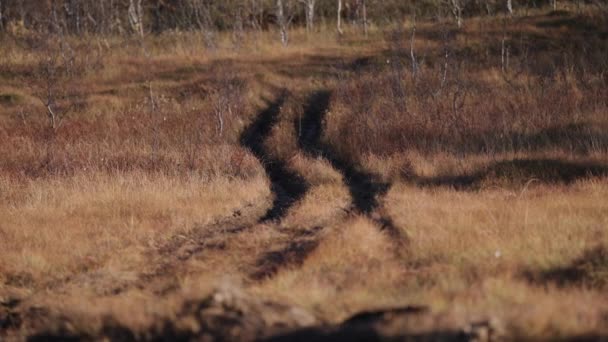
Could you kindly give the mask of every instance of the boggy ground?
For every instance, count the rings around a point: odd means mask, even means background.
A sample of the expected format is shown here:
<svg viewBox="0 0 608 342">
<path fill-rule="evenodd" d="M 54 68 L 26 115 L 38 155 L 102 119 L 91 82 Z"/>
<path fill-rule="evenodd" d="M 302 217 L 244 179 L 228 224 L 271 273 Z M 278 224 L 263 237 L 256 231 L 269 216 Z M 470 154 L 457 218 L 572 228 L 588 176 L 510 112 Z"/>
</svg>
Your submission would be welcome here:
<svg viewBox="0 0 608 342">
<path fill-rule="evenodd" d="M 215 51 L 204 50 L 195 33 L 148 37 L 143 54 L 141 43 L 121 39 L 73 40 L 69 71 L 60 58 L 48 65 L 52 48 L 25 44 L 38 38 L 34 35 L 2 37 L 0 60 L 0 258 L 0 340 L 315 340 L 601 340 L 607 338 L 608 228 L 608 108 L 605 19 L 588 12 L 567 12 L 519 15 L 502 24 L 491 18 L 471 18 L 460 32 L 450 22 L 418 22 L 415 41 L 411 44 L 411 23 L 372 31 L 366 40 L 355 29 L 344 36 L 293 31 L 291 47 L 280 48 L 271 33 L 256 33 L 236 47 L 221 38 Z M 34 70 L 57 68 L 55 111 L 64 118 L 50 128 L 42 104 L 49 82 Z M 509 65 L 501 63 L 501 45 L 509 46 Z"/>
</svg>

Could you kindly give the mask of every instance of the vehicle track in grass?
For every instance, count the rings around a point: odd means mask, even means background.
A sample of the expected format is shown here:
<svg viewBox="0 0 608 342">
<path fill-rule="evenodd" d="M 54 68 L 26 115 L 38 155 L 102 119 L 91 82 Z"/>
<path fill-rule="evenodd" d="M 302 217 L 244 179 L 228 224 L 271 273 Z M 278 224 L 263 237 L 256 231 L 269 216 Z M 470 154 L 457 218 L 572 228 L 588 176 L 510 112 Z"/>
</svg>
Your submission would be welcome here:
<svg viewBox="0 0 608 342">
<path fill-rule="evenodd" d="M 244 272 L 251 280 L 258 281 L 270 278 L 286 267 L 299 267 L 322 241 L 327 224 L 298 227 L 287 227 L 281 222 L 291 208 L 309 192 L 310 186 L 304 178 L 289 168 L 287 161 L 273 156 L 265 144 L 275 126 L 281 119 L 281 110 L 291 94 L 284 89 L 274 100 L 266 101 L 266 106 L 259 111 L 251 123 L 242 133 L 239 141 L 241 146 L 249 150 L 259 160 L 267 175 L 274 198 L 272 205 L 262 216 L 259 211 L 247 219 L 239 217 L 247 208 L 236 210 L 230 215 L 209 224 L 201 224 L 171 238 L 166 242 L 146 252 L 146 258 L 150 259 L 150 268 L 140 273 L 135 279 L 122 283 L 112 283 L 113 279 L 101 276 L 94 271 L 52 284 L 47 290 L 58 293 L 83 283 L 99 283 L 93 287 L 101 289 L 100 296 L 112 296 L 119 295 L 131 289 L 139 289 L 163 298 L 179 289 L 181 275 L 189 272 L 189 260 L 213 257 L 218 253 L 230 253 L 234 246 L 232 242 L 238 240 L 242 233 L 253 229 L 260 224 L 268 225 L 280 234 L 272 238 L 271 247 L 260 254 L 244 256 L 245 263 L 252 261 L 253 268 Z M 303 104 L 304 114 L 296 129 L 300 134 L 294 137 L 300 150 L 310 157 L 323 158 L 342 175 L 351 197 L 353 209 L 350 213 L 368 216 L 396 241 L 402 241 L 403 237 L 388 216 L 380 214 L 379 198 L 387 192 L 390 185 L 376 180 L 373 174 L 362 171 L 335 152 L 332 147 L 322 142 L 325 114 L 329 106 L 332 94 L 325 89 L 313 93 Z M 1 330 L 12 330 L 34 317 L 17 306 L 4 310 Z"/>
<path fill-rule="evenodd" d="M 99 296 L 115 296 L 135 288 L 163 297 L 179 289 L 181 273 L 188 273 L 189 259 L 200 258 L 206 253 L 230 253 L 231 242 L 244 232 L 253 229 L 260 224 L 268 224 L 277 226 L 290 208 L 305 195 L 309 187 L 305 180 L 296 173 L 288 169 L 284 161 L 274 157 L 266 150 L 264 143 L 278 120 L 281 109 L 289 95 L 287 91 L 282 91 L 274 101 L 268 101 L 267 106 L 258 112 L 252 123 L 241 133 L 240 142 L 243 147 L 249 150 L 261 163 L 271 183 L 271 189 L 274 195 L 273 205 L 256 221 L 251 221 L 254 216 L 241 214 L 252 209 L 253 203 L 234 211 L 231 215 L 218 220 L 214 223 L 194 226 L 188 231 L 174 236 L 165 243 L 146 252 L 146 256 L 150 261 L 151 267 L 138 275 L 136 279 L 123 283 L 115 283 L 108 279 L 100 278 L 94 271 L 50 284 L 47 290 L 59 292 L 82 283 L 90 285 L 97 282 L 101 291 Z M 300 240 L 308 234 L 300 232 L 299 236 L 295 236 L 291 231 L 287 234 L 281 234 L 279 246 L 285 241 L 293 240 L 290 245 L 291 251 L 267 252 L 266 262 L 261 262 L 256 268 L 259 277 L 276 271 L 287 259 L 292 262 L 297 262 L 301 250 L 308 250 L 316 246 L 310 238 L 306 244 Z M 30 317 L 16 305 L 8 310 L 0 309 L 0 331 L 5 331 L 19 329 L 22 324 L 30 324 L 23 317 Z M 285 253 L 288 259 L 281 258 Z M 42 314 L 41 319 L 47 316 Z"/>
<path fill-rule="evenodd" d="M 274 157 L 269 153 L 264 145 L 264 142 L 271 132 L 272 128 L 278 121 L 281 108 L 288 97 L 288 92 L 284 89 L 275 101 L 268 103 L 267 107 L 259 113 L 253 122 L 242 134 L 240 139 L 241 145 L 249 149 L 258 159 L 264 168 L 271 183 L 271 189 L 275 196 L 273 204 L 264 217 L 261 218 L 260 222 L 276 221 L 284 217 L 290 207 L 305 195 L 309 187 L 305 180 L 298 174 L 288 169 L 284 161 Z"/>
<path fill-rule="evenodd" d="M 234 246 L 230 243 L 244 232 L 253 229 L 260 224 L 269 224 L 281 234 L 273 238 L 272 248 L 259 255 L 250 255 L 254 268 L 245 272 L 251 280 L 258 281 L 270 278 L 286 267 L 299 267 L 321 242 L 325 227 L 321 225 L 306 227 L 284 227 L 281 221 L 292 207 L 308 193 L 310 187 L 304 178 L 288 168 L 286 161 L 273 157 L 263 144 L 280 118 L 281 109 L 289 95 L 284 91 L 273 101 L 269 101 L 240 136 L 241 145 L 250 150 L 263 166 L 271 183 L 271 189 L 275 197 L 271 208 L 263 215 L 246 218 L 241 218 L 241 211 L 250 210 L 242 207 L 231 215 L 213 223 L 194 227 L 185 233 L 176 235 L 164 244 L 148 251 L 151 268 L 141 273 L 135 280 L 106 287 L 109 279 L 97 279 L 95 271 L 57 284 L 56 290 L 60 292 L 62 287 L 77 286 L 82 282 L 99 282 L 100 288 L 105 287 L 101 296 L 114 296 L 135 288 L 163 297 L 179 289 L 180 283 L 180 274 L 187 273 L 190 259 L 205 257 L 206 253 L 229 253 Z M 353 213 L 368 216 L 392 236 L 397 229 L 387 217 L 378 214 L 380 205 L 378 198 L 386 193 L 390 185 L 375 180 L 374 175 L 359 170 L 339 157 L 331 147 L 321 142 L 324 116 L 331 98 L 331 93 L 326 90 L 313 93 L 304 106 L 305 110 L 301 126 L 301 133 L 297 138 L 299 148 L 309 156 L 325 158 L 342 176 L 352 198 Z M 19 308 L 14 308 L 3 322 L 21 322 Z M 403 238 L 395 235 L 395 240 Z"/>
<path fill-rule="evenodd" d="M 271 208 L 256 221 L 251 219 L 255 213 L 242 214 L 252 209 L 253 203 L 234 211 L 229 215 L 212 223 L 195 225 L 186 232 L 177 234 L 164 243 L 147 251 L 145 255 L 151 267 L 137 275 L 135 279 L 125 282 L 118 282 L 92 271 L 56 281 L 47 286 L 45 290 L 60 293 L 67 289 L 85 284 L 89 287 L 93 287 L 99 296 L 116 296 L 132 289 L 139 289 L 163 298 L 180 287 L 180 274 L 187 273 L 190 259 L 200 258 L 206 253 L 230 253 L 231 243 L 240 234 L 256 227 L 259 223 L 278 224 L 291 206 L 306 194 L 308 186 L 303 178 L 287 168 L 285 162 L 270 155 L 264 146 L 264 142 L 271 132 L 273 126 L 277 123 L 281 108 L 288 96 L 288 91 L 282 91 L 275 101 L 268 101 L 267 106 L 258 112 L 252 123 L 241 133 L 240 144 L 250 151 L 260 161 L 271 183 L 271 189 L 275 197 Z M 24 324 L 30 324 L 29 320 L 45 319 L 46 315 L 42 315 L 28 319 L 27 308 L 22 308 L 16 304 L 9 307 L 2 302 L 0 308 L 0 332 L 19 329 Z M 29 297 L 20 299 L 17 303 L 27 301 Z"/>
<path fill-rule="evenodd" d="M 380 197 L 384 196 L 390 188 L 390 184 L 378 180 L 374 174 L 359 170 L 354 164 L 341 157 L 331 146 L 322 142 L 323 126 L 324 117 L 329 107 L 332 94 L 327 90 L 321 90 L 312 93 L 304 105 L 303 117 L 295 121 L 295 130 L 298 134 L 297 139 L 298 147 L 309 156 L 323 158 L 329 162 L 331 166 L 341 174 L 349 191 L 354 209 L 352 213 L 367 216 L 383 231 L 388 233 L 397 254 L 406 241 L 405 236 L 384 211 L 380 203 Z M 288 266 L 299 266 L 305 261 L 308 255 L 314 251 L 321 241 L 321 232 L 325 227 L 317 226 L 311 229 L 292 234 L 282 243 L 280 248 L 266 252 L 257 260 L 254 271 L 250 274 L 250 278 L 257 280 L 267 279 L 275 275 L 281 269 Z"/>
<path fill-rule="evenodd" d="M 162 285 L 161 292 L 165 292 L 171 290 L 176 281 L 167 281 L 166 268 L 178 269 L 189 259 L 198 257 L 206 251 L 218 251 L 224 253 L 229 253 L 230 241 L 244 231 L 253 229 L 259 224 L 267 224 L 278 225 L 291 207 L 307 193 L 309 189 L 307 182 L 300 175 L 289 169 L 283 160 L 273 157 L 265 146 L 265 141 L 271 133 L 274 126 L 278 122 L 282 107 L 289 96 L 288 90 L 282 90 L 275 100 L 267 102 L 265 107 L 257 113 L 251 124 L 243 131 L 240 137 L 240 145 L 247 149 L 257 158 L 264 169 L 269 180 L 274 199 L 272 205 L 256 223 L 245 224 L 236 218 L 229 218 L 216 223 L 204 229 L 197 229 L 186 237 L 177 237 L 165 246 L 158 250 L 159 266 L 153 271 L 143 276 L 144 282 L 150 283 L 159 278 Z M 279 263 L 275 254 L 273 261 L 258 265 L 253 273 L 258 272 L 257 279 L 263 274 L 269 273 L 268 269 L 276 269 L 275 263 Z M 299 247 L 291 255 L 290 259 L 297 259 L 296 255 Z M 304 248 L 315 248 L 311 245 L 306 244 Z M 288 240 L 293 236 L 289 235 Z"/>
<path fill-rule="evenodd" d="M 311 156 L 321 157 L 328 161 L 334 169 L 341 173 L 352 198 L 355 213 L 370 217 L 382 230 L 387 232 L 398 248 L 407 240 L 400 229 L 396 227 L 391 218 L 385 213 L 380 203 L 380 198 L 386 194 L 390 188 L 391 184 L 378 180 L 377 176 L 371 173 L 360 170 L 356 165 L 337 153 L 332 146 L 322 141 L 325 116 L 329 108 L 332 95 L 330 90 L 317 90 L 310 95 L 305 105 L 302 119 L 295 121 L 296 131 L 300 132 L 298 139 L 298 147 Z"/>
</svg>

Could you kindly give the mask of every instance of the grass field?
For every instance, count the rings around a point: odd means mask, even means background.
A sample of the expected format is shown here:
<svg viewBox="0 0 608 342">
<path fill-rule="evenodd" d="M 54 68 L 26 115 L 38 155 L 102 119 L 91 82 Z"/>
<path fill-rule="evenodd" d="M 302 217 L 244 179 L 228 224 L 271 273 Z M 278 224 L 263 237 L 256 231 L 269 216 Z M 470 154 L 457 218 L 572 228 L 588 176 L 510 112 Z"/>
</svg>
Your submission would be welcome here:
<svg viewBox="0 0 608 342">
<path fill-rule="evenodd" d="M 238 45 L 230 35 L 219 35 L 216 49 L 205 48 L 201 34 L 175 32 L 146 37 L 143 41 L 123 37 L 51 38 L 24 30 L 0 37 L 0 340 L 242 340 L 477 340 L 538 340 L 591 341 L 608 339 L 608 111 L 608 24 L 606 16 L 584 9 L 556 11 L 538 10 L 503 18 L 469 18 L 460 30 L 451 21 L 433 20 L 412 22 L 371 29 L 367 38 L 354 28 L 339 36 L 326 26 L 313 33 L 294 28 L 289 47 L 282 47 L 275 32 L 247 32 Z"/>
</svg>

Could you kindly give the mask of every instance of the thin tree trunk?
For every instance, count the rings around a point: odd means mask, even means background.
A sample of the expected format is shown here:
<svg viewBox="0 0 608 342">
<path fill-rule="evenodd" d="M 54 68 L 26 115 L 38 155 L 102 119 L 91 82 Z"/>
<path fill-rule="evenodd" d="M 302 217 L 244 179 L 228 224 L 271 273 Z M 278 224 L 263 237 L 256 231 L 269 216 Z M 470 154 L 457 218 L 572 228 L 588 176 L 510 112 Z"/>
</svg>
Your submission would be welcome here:
<svg viewBox="0 0 608 342">
<path fill-rule="evenodd" d="M 415 55 L 415 43 L 416 25 L 415 18 L 412 27 L 412 32 L 410 38 L 410 55 L 412 66 L 412 74 L 414 78 L 416 78 L 418 69 L 418 64 Z"/>
<path fill-rule="evenodd" d="M 503 73 L 507 73 L 509 68 L 509 48 L 507 44 L 507 22 L 505 19 L 503 22 L 503 36 L 501 44 L 501 57 L 502 71 Z"/>
<path fill-rule="evenodd" d="M 365 37 L 369 36 L 368 35 L 368 28 L 367 13 L 366 4 L 366 0 L 362 0 L 362 7 L 363 25 Z"/>
<path fill-rule="evenodd" d="M 557 0 L 552 0 L 553 10 L 556 11 L 557 9 Z"/>
<path fill-rule="evenodd" d="M 344 34 L 343 33 L 342 26 L 341 26 L 342 8 L 342 0 L 338 0 L 337 5 L 338 6 L 337 11 L 337 30 L 340 35 Z"/>
<path fill-rule="evenodd" d="M 236 48 L 240 48 L 241 45 L 244 38 L 244 31 L 243 22 L 242 9 L 239 7 L 236 14 L 234 18 L 233 29 L 233 44 L 234 42 Z"/>
<path fill-rule="evenodd" d="M 129 15 L 129 20 L 133 30 L 139 34 L 142 39 L 144 37 L 143 18 L 142 0 L 130 0 L 129 3 L 128 13 Z"/>
<path fill-rule="evenodd" d="M 451 0 L 452 10 L 454 16 L 457 22 L 458 29 L 462 27 L 462 8 L 459 2 L 459 0 Z"/>
<path fill-rule="evenodd" d="M 22 25 L 26 25 L 25 18 L 25 14 L 24 1 L 18 1 L 18 7 L 20 22 Z"/>
<path fill-rule="evenodd" d="M 201 19 L 201 12 L 200 3 L 197 1 L 192 1 L 188 3 L 192 12 L 194 20 L 194 22 L 197 26 L 198 29 L 202 31 L 204 30 L 204 26 Z M 160 23 L 156 26 L 160 27 Z M 157 15 L 158 18 L 161 15 Z"/>
<path fill-rule="evenodd" d="M 507 9 L 510 15 L 513 15 L 513 11 L 512 0 L 507 0 Z"/>
<path fill-rule="evenodd" d="M 306 26 L 307 32 L 312 32 L 314 28 L 314 18 L 315 12 L 316 0 L 300 0 L 300 1 L 304 6 L 305 10 Z"/>
<path fill-rule="evenodd" d="M 107 21 L 105 9 L 105 1 L 101 1 L 99 5 L 100 5 L 100 19 L 99 17 L 100 25 L 97 33 L 107 34 L 106 27 L 107 29 Z"/>
<path fill-rule="evenodd" d="M 307 28 L 309 32 L 312 32 L 314 28 L 315 5 L 316 0 L 308 0 L 307 9 Z"/>
<path fill-rule="evenodd" d="M 3 21 L 2 0 L 0 0 L 0 31 L 3 31 L 4 29 Z"/>
<path fill-rule="evenodd" d="M 287 25 L 284 12 L 283 1 L 281 0 L 277 0 L 277 19 L 279 27 L 280 32 L 280 36 L 281 42 L 283 46 L 287 46 L 288 44 L 288 38 Z"/>
</svg>

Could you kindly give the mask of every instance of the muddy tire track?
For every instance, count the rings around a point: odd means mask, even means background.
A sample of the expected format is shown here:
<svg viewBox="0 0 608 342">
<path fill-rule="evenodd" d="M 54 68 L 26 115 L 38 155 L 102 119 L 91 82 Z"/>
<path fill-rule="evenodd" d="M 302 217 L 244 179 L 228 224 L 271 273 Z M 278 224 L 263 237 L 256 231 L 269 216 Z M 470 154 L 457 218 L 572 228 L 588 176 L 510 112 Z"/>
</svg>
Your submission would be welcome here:
<svg viewBox="0 0 608 342">
<path fill-rule="evenodd" d="M 115 284 L 100 294 L 104 296 L 115 296 L 135 288 L 148 291 L 159 296 L 165 296 L 180 288 L 179 275 L 187 271 L 187 261 L 204 253 L 216 251 L 228 252 L 231 240 L 241 233 L 256 226 L 255 221 L 251 222 L 241 214 L 254 205 L 250 204 L 245 207 L 235 211 L 228 217 L 207 225 L 197 225 L 188 232 L 174 236 L 160 246 L 147 252 L 147 257 L 152 265 L 150 269 L 139 274 L 135 280 L 125 283 Z M 281 108 L 289 94 L 284 90 L 275 101 L 269 102 L 267 107 L 258 113 L 251 125 L 243 132 L 240 138 L 241 145 L 249 150 L 258 158 L 271 182 L 271 189 L 275 196 L 272 207 L 256 222 L 260 223 L 276 223 L 285 215 L 289 208 L 305 195 L 308 190 L 308 185 L 302 177 L 288 169 L 284 161 L 274 158 L 265 150 L 264 142 L 277 122 Z M 258 275 L 252 278 L 261 278 L 266 274 L 272 273 L 280 267 L 282 255 L 286 255 L 289 260 L 297 263 L 299 251 L 314 248 L 313 244 L 303 242 L 290 234 L 287 240 L 293 240 L 290 245 L 291 252 L 283 251 L 268 252 L 262 258 L 258 258 Z M 24 324 L 20 310 L 16 305 L 7 310 L 3 302 L 0 311 L 0 332 L 13 330 Z M 93 274 L 87 274 L 72 278 L 68 278 L 50 285 L 47 289 L 60 291 L 62 287 L 84 280 L 88 282 L 96 276 Z"/>
<path fill-rule="evenodd" d="M 386 231 L 399 248 L 406 240 L 401 230 L 393 222 L 380 205 L 379 199 L 387 193 L 390 188 L 390 184 L 377 180 L 377 175 L 359 170 L 355 164 L 340 156 L 333 147 L 323 142 L 322 138 L 325 116 L 330 104 L 332 93 L 328 90 L 320 90 L 313 93 L 309 98 L 304 109 L 304 115 L 301 121 L 295 121 L 296 131 L 300 132 L 298 139 L 298 144 L 301 149 L 310 155 L 324 158 L 337 170 L 342 174 L 351 195 L 355 212 L 368 216 L 379 226 L 381 230 Z"/>
<path fill-rule="evenodd" d="M 342 174 L 351 196 L 355 213 L 367 216 L 383 231 L 387 232 L 395 246 L 397 254 L 406 240 L 404 236 L 385 212 L 379 202 L 379 198 L 387 193 L 390 184 L 378 181 L 375 175 L 361 171 L 352 163 L 343 158 L 330 146 L 322 142 L 322 138 L 325 114 L 329 107 L 332 93 L 326 89 L 312 93 L 305 105 L 303 118 L 294 120 L 295 131 L 300 133 L 297 138 L 298 147 L 308 155 L 326 159 L 332 167 Z M 306 259 L 318 246 L 321 239 L 320 234 L 324 227 L 315 227 L 309 230 L 302 231 L 298 234 L 292 234 L 282 243 L 280 248 L 265 253 L 257 260 L 254 272 L 250 273 L 250 278 L 258 281 L 267 279 L 272 277 L 285 267 L 302 265 Z"/>
<path fill-rule="evenodd" d="M 324 229 L 320 226 L 316 226 L 310 229 L 302 230 L 288 235 L 282 243 L 280 248 L 266 252 L 262 256 L 258 258 L 255 264 L 254 271 L 249 274 L 249 278 L 255 281 L 261 281 L 270 278 L 275 275 L 283 268 L 291 266 L 301 266 L 309 255 L 319 246 L 320 240 L 317 235 Z"/>
<path fill-rule="evenodd" d="M 261 162 L 271 182 L 271 189 L 275 196 L 273 204 L 264 217 L 260 218 L 260 223 L 272 222 L 277 223 L 286 215 L 288 210 L 308 192 L 309 186 L 304 178 L 288 168 L 285 162 L 271 156 L 264 145 L 264 141 L 270 134 L 273 127 L 278 122 L 281 109 L 288 96 L 288 92 L 284 89 L 279 97 L 258 114 L 255 120 L 241 135 L 241 145 L 249 149 Z M 263 253 L 255 262 L 253 271 L 249 273 L 249 278 L 253 280 L 258 281 L 271 277 L 284 267 L 295 264 L 301 264 L 309 253 L 317 247 L 318 241 L 311 237 L 312 233 L 322 228 L 316 227 L 310 230 L 287 233 L 279 248 Z"/>
<path fill-rule="evenodd" d="M 332 167 L 342 174 L 351 196 L 355 213 L 367 216 L 383 231 L 387 232 L 393 242 L 397 253 L 406 241 L 404 236 L 385 212 L 379 202 L 379 197 L 385 195 L 391 185 L 378 181 L 375 175 L 361 171 L 353 164 L 344 159 L 330 146 L 322 142 L 324 116 L 329 107 L 332 94 L 327 89 L 312 93 L 305 105 L 303 118 L 295 120 L 295 131 L 299 133 L 297 140 L 299 148 L 307 154 L 316 157 L 321 157 L 329 161 Z M 280 248 L 265 253 L 257 260 L 254 272 L 250 273 L 250 278 L 258 281 L 270 278 L 285 267 L 302 265 L 308 256 L 316 249 L 320 242 L 320 234 L 324 227 L 315 227 L 296 234 L 292 234 L 282 243 Z"/>
<path fill-rule="evenodd" d="M 251 225 L 236 220 L 226 219 L 203 227 L 195 227 L 191 234 L 174 236 L 168 243 L 157 249 L 151 259 L 156 261 L 151 263 L 156 265 L 152 270 L 141 274 L 135 286 L 140 289 L 148 289 L 158 295 L 162 296 L 179 289 L 179 275 L 187 271 L 187 261 L 193 258 L 200 257 L 204 252 L 219 251 L 226 251 L 229 247 L 230 239 L 250 228 Z M 131 287 L 122 287 L 115 289 L 115 294 L 120 294 Z"/>
<path fill-rule="evenodd" d="M 254 120 L 243 132 L 240 137 L 240 142 L 243 147 L 249 149 L 254 156 L 259 160 L 271 182 L 271 189 L 275 197 L 271 208 L 259 219 L 257 223 L 275 223 L 280 221 L 291 207 L 307 193 L 308 186 L 305 180 L 294 172 L 288 169 L 284 161 L 273 157 L 266 149 L 264 142 L 270 134 L 274 125 L 278 122 L 281 109 L 289 95 L 287 91 L 283 90 L 276 100 L 267 103 L 266 107 L 257 114 Z M 216 250 L 223 251 L 227 250 L 231 238 L 255 226 L 255 224 L 245 224 L 237 219 L 230 218 L 216 223 L 204 229 L 197 229 L 186 238 L 178 236 L 165 246 L 158 250 L 159 266 L 156 270 L 145 275 L 142 280 L 145 283 L 149 283 L 154 279 L 170 277 L 162 281 L 164 287 L 161 292 L 172 290 L 170 275 L 166 275 L 166 269 L 178 269 L 188 260 L 206 251 Z M 262 272 L 266 269 L 261 265 L 258 269 Z"/>
<path fill-rule="evenodd" d="M 308 186 L 305 180 L 294 172 L 288 169 L 284 161 L 272 157 L 266 149 L 264 142 L 271 133 L 273 126 L 278 122 L 281 108 L 290 94 L 284 89 L 275 101 L 267 102 L 267 106 L 258 113 L 253 121 L 243 132 L 240 137 L 240 142 L 243 147 L 249 149 L 254 156 L 259 160 L 271 182 L 271 189 L 275 197 L 271 208 L 259 219 L 257 223 L 278 222 L 297 201 L 303 197 L 308 190 Z M 223 220 L 204 228 L 196 229 L 188 237 L 180 236 L 176 237 L 167 244 L 158 250 L 157 256 L 159 260 L 157 269 L 142 276 L 142 283 L 149 284 L 154 280 L 163 285 L 159 292 L 171 291 L 175 281 L 170 277 L 177 272 L 167 273 L 167 269 L 179 270 L 187 260 L 199 255 L 205 251 L 226 251 L 231 238 L 255 226 L 255 224 L 240 222 L 235 212 L 234 217 Z"/>
<path fill-rule="evenodd" d="M 271 182 L 271 189 L 275 196 L 273 205 L 259 222 L 263 222 L 280 220 L 286 214 L 287 210 L 303 197 L 308 190 L 308 186 L 305 180 L 299 175 L 288 169 L 284 161 L 274 158 L 266 149 L 264 145 L 264 141 L 270 134 L 273 126 L 277 123 L 282 106 L 285 102 L 288 96 L 288 92 L 284 89 L 280 96 L 273 102 L 269 103 L 267 107 L 259 113 L 254 121 L 243 133 L 240 139 L 241 145 L 247 148 L 259 159 L 267 174 Z"/>
</svg>

